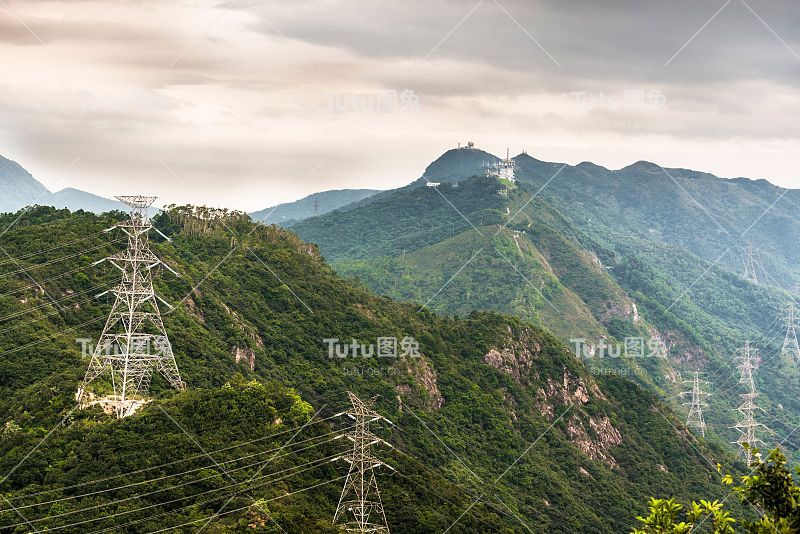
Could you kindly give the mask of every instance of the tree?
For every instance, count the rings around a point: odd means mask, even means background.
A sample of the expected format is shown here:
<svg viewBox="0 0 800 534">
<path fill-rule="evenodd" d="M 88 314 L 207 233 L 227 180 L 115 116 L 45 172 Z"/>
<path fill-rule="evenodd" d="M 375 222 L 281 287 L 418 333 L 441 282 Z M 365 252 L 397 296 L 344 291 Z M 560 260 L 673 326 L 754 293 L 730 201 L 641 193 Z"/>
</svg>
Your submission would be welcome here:
<svg viewBox="0 0 800 534">
<path fill-rule="evenodd" d="M 786 457 L 779 448 L 772 450 L 764 460 L 758 449 L 752 448 L 754 461 L 750 464 L 751 472 L 741 477 L 742 484 L 732 488 L 742 501 L 755 509 L 759 517 L 754 522 L 745 518 L 737 521 L 728 512 L 723 510 L 723 503 L 706 501 L 692 502 L 690 511 L 683 512 L 683 505 L 672 499 L 650 499 L 648 516 L 636 518 L 643 524 L 643 528 L 634 528 L 630 534 L 685 534 L 704 531 L 700 529 L 707 525 L 706 531 L 716 534 L 732 534 L 736 532 L 734 524 L 741 525 L 742 531 L 751 534 L 792 534 L 800 532 L 800 489 L 787 466 Z M 734 478 L 729 474 L 722 476 L 722 483 L 733 486 Z M 800 467 L 795 467 L 795 471 L 800 475 Z"/>
</svg>

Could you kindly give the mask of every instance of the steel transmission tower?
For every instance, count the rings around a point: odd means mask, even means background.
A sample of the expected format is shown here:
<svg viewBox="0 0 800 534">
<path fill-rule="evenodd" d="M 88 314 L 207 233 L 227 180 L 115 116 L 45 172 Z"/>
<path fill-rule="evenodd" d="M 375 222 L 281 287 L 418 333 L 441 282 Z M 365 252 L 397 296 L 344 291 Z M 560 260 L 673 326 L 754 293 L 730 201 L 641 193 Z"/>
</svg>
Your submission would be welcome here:
<svg viewBox="0 0 800 534">
<path fill-rule="evenodd" d="M 114 288 L 100 294 L 112 293 L 116 297 L 100 338 L 93 352 L 84 380 L 75 397 L 81 406 L 100 404 L 111 407 L 119 418 L 130 415 L 145 402 L 153 370 L 160 372 L 174 389 L 183 390 L 185 385 L 180 376 L 169 339 L 160 314 L 158 301 L 171 306 L 154 292 L 152 281 L 152 269 L 160 265 L 177 274 L 150 250 L 148 235 L 151 229 L 166 237 L 153 227 L 147 212 L 156 197 L 136 196 L 120 196 L 116 198 L 130 207 L 130 218 L 106 230 L 121 229 L 127 236 L 128 244 L 126 250 L 94 263 L 94 266 L 106 260 L 121 272 L 122 278 Z M 110 374 L 113 396 L 94 400 L 87 394 L 87 386 L 106 371 Z"/>
<path fill-rule="evenodd" d="M 753 251 L 752 244 L 748 243 L 743 254 L 743 260 L 744 268 L 743 277 L 755 284 L 758 284 L 759 282 L 756 270 L 756 260 L 755 262 L 756 253 Z"/>
<path fill-rule="evenodd" d="M 691 395 L 691 401 L 685 404 L 690 405 L 689 413 L 686 422 L 687 427 L 696 429 L 702 437 L 705 437 L 706 423 L 705 425 L 702 409 L 708 406 L 703 399 L 709 394 L 702 391 L 701 384 L 707 382 L 699 380 L 699 372 L 695 370 L 693 379 L 689 381 L 684 381 L 684 384 L 692 384 L 691 391 L 682 392 L 681 395 Z"/>
<path fill-rule="evenodd" d="M 315 198 L 314 203 L 314 215 L 315 217 L 319 215 L 319 199 L 317 198 Z"/>
<path fill-rule="evenodd" d="M 790 356 L 794 358 L 796 363 L 800 363 L 800 346 L 798 343 L 796 328 L 797 328 L 796 319 L 796 309 L 794 303 L 791 303 L 788 308 L 785 325 L 787 329 L 782 348 L 781 354 Z"/>
<path fill-rule="evenodd" d="M 375 476 L 374 469 L 383 466 L 395 471 L 394 469 L 372 455 L 372 446 L 381 443 L 392 447 L 369 430 L 370 424 L 381 420 L 393 424 L 371 408 L 374 399 L 368 402 L 363 401 L 351 392 L 347 392 L 353 408 L 339 415 L 347 415 L 355 421 L 355 429 L 344 435 L 353 442 L 352 452 L 348 455 L 340 457 L 350 464 L 349 470 L 334 518 L 335 524 L 348 515 L 353 518 L 343 521 L 344 530 L 349 533 L 390 533 Z"/>
<path fill-rule="evenodd" d="M 753 371 L 757 368 L 755 357 L 751 351 L 748 340 L 746 341 L 739 359 L 740 363 L 737 367 L 740 371 L 741 375 L 739 383 L 745 386 L 745 393 L 739 394 L 743 401 L 738 410 L 741 415 L 741 419 L 734 427 L 741 433 L 735 444 L 740 446 L 749 467 L 752 460 L 752 453 L 751 449 L 745 449 L 744 443 L 752 447 L 765 443 L 756 436 L 756 429 L 765 426 L 755 420 L 755 414 L 760 408 L 754 403 L 757 395 L 753 378 Z"/>
</svg>

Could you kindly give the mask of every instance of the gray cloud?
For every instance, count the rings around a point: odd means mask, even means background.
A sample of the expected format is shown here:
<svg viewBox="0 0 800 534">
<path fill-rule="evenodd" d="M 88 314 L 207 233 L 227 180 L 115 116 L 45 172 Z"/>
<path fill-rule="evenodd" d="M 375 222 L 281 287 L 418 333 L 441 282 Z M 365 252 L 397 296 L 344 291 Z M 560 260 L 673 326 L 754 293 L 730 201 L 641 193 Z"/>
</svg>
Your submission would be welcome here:
<svg viewBox="0 0 800 534">
<path fill-rule="evenodd" d="M 63 1 L 9 2 L 16 17 L 0 9 L 0 52 L 5 68 L 0 83 L 0 138 L 5 156 L 17 159 L 49 187 L 77 186 L 108 196 L 137 183 L 170 201 L 207 202 L 252 210 L 328 187 L 396 187 L 417 178 L 426 164 L 445 149 L 470 139 L 492 151 L 525 149 L 540 158 L 575 163 L 588 159 L 615 168 L 643 158 L 675 167 L 690 166 L 724 175 L 764 176 L 789 184 L 800 172 L 793 155 L 800 147 L 798 77 L 800 62 L 739 0 L 735 0 L 667 66 L 663 65 L 724 3 L 715 1 L 485 1 L 446 40 L 442 40 L 478 1 L 262 2 L 113 2 Z M 747 0 L 749 5 L 795 50 L 800 49 L 800 12 L 788 1 Z M 420 100 L 417 108 L 375 109 L 374 102 L 407 90 Z M 528 31 L 561 65 L 556 65 L 524 31 Z M 319 161 L 325 162 L 313 177 L 305 176 Z M 40 45 L 17 17 L 43 39 Z M 177 181 L 159 160 L 180 177 Z"/>
</svg>

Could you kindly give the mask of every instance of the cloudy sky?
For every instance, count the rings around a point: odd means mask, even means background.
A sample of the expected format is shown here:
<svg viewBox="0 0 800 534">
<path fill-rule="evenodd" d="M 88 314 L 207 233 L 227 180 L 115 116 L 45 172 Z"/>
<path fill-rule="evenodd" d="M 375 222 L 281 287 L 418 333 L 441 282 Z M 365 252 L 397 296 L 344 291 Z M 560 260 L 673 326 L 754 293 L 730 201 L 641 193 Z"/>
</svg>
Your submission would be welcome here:
<svg viewBox="0 0 800 534">
<path fill-rule="evenodd" d="M 723 176 L 763 177 L 783 186 L 800 188 L 800 4 L 787 0 L 608 0 L 483 0 L 366 0 L 84 1 L 0 0 L 0 154 L 19 162 L 52 190 L 73 186 L 106 196 L 135 192 L 158 194 L 164 202 L 201 203 L 253 210 L 332 188 L 392 188 L 412 181 L 440 152 L 470 140 L 494 154 L 523 151 L 544 160 L 575 163 L 588 160 L 615 169 L 645 158 L 666 166 L 704 170 Z"/>
</svg>

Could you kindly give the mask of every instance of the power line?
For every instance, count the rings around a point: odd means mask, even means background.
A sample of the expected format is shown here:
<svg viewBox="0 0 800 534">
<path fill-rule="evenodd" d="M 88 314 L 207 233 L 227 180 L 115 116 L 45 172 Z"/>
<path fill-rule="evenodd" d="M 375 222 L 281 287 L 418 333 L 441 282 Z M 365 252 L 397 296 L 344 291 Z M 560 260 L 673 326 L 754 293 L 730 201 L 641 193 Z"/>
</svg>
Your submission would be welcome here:
<svg viewBox="0 0 800 534">
<path fill-rule="evenodd" d="M 0 321 L 6 321 L 32 312 L 43 308 L 47 308 L 51 306 L 51 303 L 47 302 L 31 307 L 27 307 L 0 318 Z M 56 303 L 61 303 L 74 298 L 78 296 L 93 292 L 102 287 L 106 287 L 106 284 L 99 284 L 80 292 L 72 293 L 54 301 Z"/>
<path fill-rule="evenodd" d="M 45 521 L 98 509 L 113 505 L 117 505 L 122 503 L 147 497 L 166 491 L 172 490 L 209 480 L 221 477 L 221 473 L 214 473 L 214 474 L 165 487 L 160 488 L 146 493 L 138 494 L 104 503 L 47 516 L 28 521 L 34 523 Z M 258 477 L 254 480 L 260 480 L 278 474 L 304 467 L 313 463 L 326 462 L 330 462 L 336 458 L 338 454 L 334 454 L 327 457 L 311 461 L 279 471 L 271 473 L 262 477 Z M 237 468 L 228 470 L 228 472 L 233 472 L 249 468 L 250 467 L 263 464 L 263 461 Z M 280 458 L 324 444 L 325 443 L 321 443 L 314 446 L 278 456 Z M 212 466 L 204 466 L 201 470 L 209 469 Z M 39 506 L 39 503 L 26 506 L 28 507 Z M 0 527 L 4 529 L 12 527 L 17 525 L 10 525 L 7 527 Z M 27 508 L 22 506 L 18 506 L 14 508 L 21 509 Z M 237 482 L 232 479 L 235 484 L 241 484 L 241 482 Z"/>
<path fill-rule="evenodd" d="M 92 234 L 69 242 L 58 245 L 49 249 L 43 249 L 19 256 L 15 256 L 15 260 L 23 260 L 60 249 L 92 239 L 97 239 Z M 0 261 L 0 266 L 10 263 L 14 263 L 14 261 L 10 259 Z"/>
<path fill-rule="evenodd" d="M 45 284 L 54 280 L 62 278 L 68 275 L 76 272 L 83 271 L 86 267 L 82 265 L 81 266 L 67 271 L 65 271 L 60 274 L 47 279 L 45 279 L 30 285 L 21 287 L 14 290 L 6 293 L 0 294 L 0 297 L 3 297 L 15 295 L 31 289 L 40 288 Z"/>
<path fill-rule="evenodd" d="M 331 480 L 320 483 L 276 497 L 269 499 L 263 500 L 260 502 L 268 503 L 278 500 L 313 489 L 342 480 L 347 477 L 343 476 Z M 202 521 L 206 521 L 209 518 L 202 518 L 191 521 L 170 527 L 151 532 L 150 534 L 155 534 L 198 523 Z M 252 502 L 251 504 L 212 515 L 211 517 L 228 515 L 234 513 L 248 509 L 257 504 Z M 108 531 L 108 529 L 94 533 L 97 534 Z M 115 526 L 112 530 L 117 528 Z"/>
<path fill-rule="evenodd" d="M 184 496 L 167 501 L 153 504 L 138 508 L 115 513 L 58 526 L 48 528 L 47 531 L 53 531 L 105 520 L 170 504 L 191 498 L 205 495 L 229 489 L 246 484 L 252 480 L 262 480 L 270 478 L 271 474 L 252 479 L 234 483 L 221 487 L 208 490 L 197 494 Z M 327 460 L 324 462 L 318 460 L 290 468 L 293 469 L 314 463 L 322 462 L 319 465 L 309 467 L 283 477 L 268 480 L 264 483 L 256 485 L 250 488 L 246 488 L 234 492 L 234 495 L 247 491 L 256 487 L 262 486 L 266 483 L 273 483 L 310 470 L 330 462 L 332 460 Z M 214 501 L 219 499 L 219 497 L 214 497 L 200 503 L 196 502 L 186 506 L 187 507 Z M 26 523 L 18 523 L 4 528 L 19 526 Z M 141 521 L 152 519 L 157 516 L 149 516 Z M 119 526 L 115 526 L 110 530 L 119 529 Z M 167 513 L 173 513 L 178 509 L 174 509 Z"/>
<path fill-rule="evenodd" d="M 150 484 L 168 479 L 202 471 L 212 468 L 213 464 L 185 470 L 181 472 L 169 474 L 123 485 L 66 497 L 24 505 L 18 505 L 13 508 L 22 509 L 36 507 L 103 494 L 141 485 Z M 218 477 L 218 474 L 189 481 L 156 490 L 149 493 L 141 494 L 123 499 L 114 503 L 143 497 L 164 491 Z M 298 449 L 292 450 L 286 454 L 276 456 L 277 459 L 309 450 L 328 443 L 339 438 L 335 437 Z M 272 452 L 280 448 L 275 448 L 221 462 L 218 463 L 222 465 L 237 462 Z M 51 518 L 73 514 L 103 506 L 112 503 L 108 503 L 81 509 L 47 517 Z M 247 465 L 229 469 L 229 473 L 264 464 L 266 461 L 259 461 Z M 317 436 L 292 444 L 298 445 L 308 441 L 322 437 L 336 434 L 337 436 L 341 433 L 337 431 L 321 436 Z M 24 495 L 16 499 L 31 497 L 33 495 Z M 10 510 L 3 508 L 0 512 Z"/>
<path fill-rule="evenodd" d="M 118 474 L 94 480 L 48 490 L 44 490 L 34 493 L 9 498 L 9 500 L 14 501 L 54 492 L 68 490 L 99 483 L 122 477 L 126 477 L 190 461 L 198 458 L 208 456 L 204 453 L 200 453 L 193 456 L 185 457 L 173 461 L 158 465 Z M 210 451 L 208 454 L 214 454 L 241 447 L 288 433 L 297 430 L 294 428 L 288 428 L 282 431 L 237 444 Z M 301 444 L 317 438 L 334 434 L 338 434 L 341 432 L 337 431 L 295 442 L 294 445 Z M 340 416 L 338 414 L 316 421 L 317 424 Z M 282 449 L 280 447 L 268 450 L 265 452 L 271 452 Z"/>
<path fill-rule="evenodd" d="M 119 239 L 90 248 L 74 254 L 68 255 L 44 262 L 32 265 L 26 268 L 22 268 L 12 271 L 0 274 L 0 280 L 16 274 L 24 273 L 32 269 L 39 268 L 63 261 L 69 259 L 84 255 L 87 253 L 121 241 L 123 240 Z"/>
</svg>

